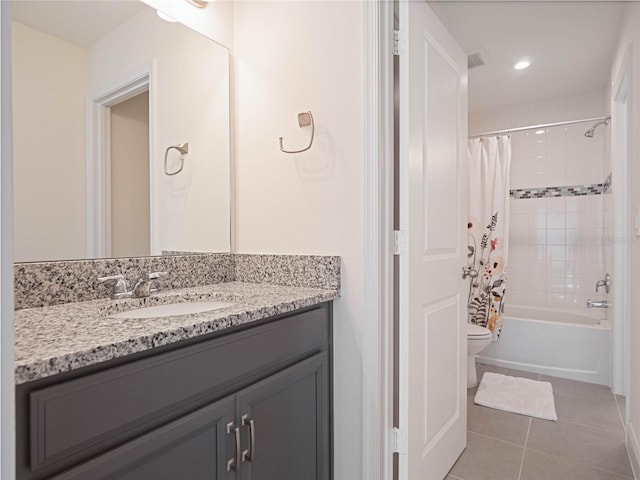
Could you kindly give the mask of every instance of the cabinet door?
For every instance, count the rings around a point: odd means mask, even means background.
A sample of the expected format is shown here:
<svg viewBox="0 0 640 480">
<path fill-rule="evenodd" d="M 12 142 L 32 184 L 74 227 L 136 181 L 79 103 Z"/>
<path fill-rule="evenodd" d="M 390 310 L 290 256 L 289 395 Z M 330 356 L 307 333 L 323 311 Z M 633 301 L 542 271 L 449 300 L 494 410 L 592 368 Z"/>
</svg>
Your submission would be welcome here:
<svg viewBox="0 0 640 480">
<path fill-rule="evenodd" d="M 52 478 L 52 480 L 208 480 L 235 480 L 237 475 L 232 471 L 227 471 L 228 461 L 232 459 L 236 450 L 234 430 L 226 426 L 234 420 L 235 406 L 234 396 L 230 396 L 183 417 L 74 468 Z"/>
<path fill-rule="evenodd" d="M 242 439 L 243 457 L 241 471 L 241 480 L 325 480 L 329 478 L 329 391 L 327 354 L 323 352 L 237 393 L 237 420 L 243 430 Z"/>
</svg>

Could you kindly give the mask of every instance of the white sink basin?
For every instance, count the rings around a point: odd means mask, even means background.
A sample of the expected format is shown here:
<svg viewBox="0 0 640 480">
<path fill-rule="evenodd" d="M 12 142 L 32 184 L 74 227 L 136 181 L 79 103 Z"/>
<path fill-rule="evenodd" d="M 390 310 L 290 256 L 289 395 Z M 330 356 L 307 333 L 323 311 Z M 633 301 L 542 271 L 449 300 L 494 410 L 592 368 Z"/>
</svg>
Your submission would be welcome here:
<svg viewBox="0 0 640 480">
<path fill-rule="evenodd" d="M 125 318 L 136 319 L 175 316 L 199 313 L 203 312 L 216 310 L 228 307 L 235 304 L 232 302 L 210 301 L 200 301 L 196 302 L 186 302 L 160 305 L 141 308 L 110 315 L 113 318 Z"/>
</svg>

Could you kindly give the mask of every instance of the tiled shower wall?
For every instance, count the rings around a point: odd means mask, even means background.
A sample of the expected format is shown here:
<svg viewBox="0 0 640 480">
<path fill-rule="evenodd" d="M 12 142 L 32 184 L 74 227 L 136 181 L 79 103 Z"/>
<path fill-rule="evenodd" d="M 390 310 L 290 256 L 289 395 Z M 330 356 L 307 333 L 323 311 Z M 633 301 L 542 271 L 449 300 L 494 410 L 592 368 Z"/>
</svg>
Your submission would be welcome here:
<svg viewBox="0 0 640 480">
<path fill-rule="evenodd" d="M 570 195 L 548 198 L 510 198 L 509 273 L 507 303 L 525 305 L 586 310 L 586 298 L 603 299 L 605 294 L 594 295 L 595 282 L 604 277 L 608 260 L 605 250 L 604 200 L 609 194 L 574 196 Z M 604 183 L 609 173 L 610 127 L 599 127 L 592 139 L 583 135 L 589 124 L 575 124 L 534 131 L 512 133 L 511 189 L 521 189 L 564 186 L 585 186 Z M 526 105 L 513 106 L 498 111 L 470 114 L 470 135 L 487 131 L 569 120 L 606 116 L 609 109 L 608 92 L 600 91 L 587 94 L 542 101 Z"/>
</svg>

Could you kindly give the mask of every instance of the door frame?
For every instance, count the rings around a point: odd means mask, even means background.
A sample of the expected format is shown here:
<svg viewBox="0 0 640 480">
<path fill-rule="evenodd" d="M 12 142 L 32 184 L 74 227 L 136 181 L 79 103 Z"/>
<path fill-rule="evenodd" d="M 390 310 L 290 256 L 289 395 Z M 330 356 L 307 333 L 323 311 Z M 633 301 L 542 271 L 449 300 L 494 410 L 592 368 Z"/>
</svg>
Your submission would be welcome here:
<svg viewBox="0 0 640 480">
<path fill-rule="evenodd" d="M 12 139 L 11 28 L 11 2 L 0 2 L 0 70 L 1 74 L 0 101 L 0 158 L 1 162 L 0 169 L 0 308 L 1 312 L 0 319 L 0 479 L 10 480 L 15 478 L 15 394 L 14 341 L 14 294 L 13 221 L 13 172 Z"/>
<path fill-rule="evenodd" d="M 629 349 L 630 317 L 631 308 L 630 303 L 631 296 L 630 287 L 631 271 L 629 266 L 631 233 L 630 228 L 630 190 L 629 185 L 630 163 L 630 144 L 631 134 L 630 129 L 632 74 L 632 48 L 630 44 L 626 49 L 624 57 L 612 87 L 612 178 L 614 209 L 613 255 L 614 267 L 613 289 L 612 356 L 612 392 L 628 396 L 629 390 L 630 353 Z M 625 422 L 629 419 L 629 406 L 626 407 Z"/>
<path fill-rule="evenodd" d="M 107 258 L 112 256 L 111 241 L 111 151 L 110 144 L 111 132 L 110 115 L 111 107 L 129 99 L 145 91 L 149 91 L 149 143 L 150 163 L 149 167 L 150 185 L 150 255 L 158 252 L 158 234 L 157 209 L 154 208 L 156 191 L 154 180 L 157 174 L 157 167 L 151 159 L 158 158 L 155 150 L 156 128 L 155 116 L 156 104 L 155 98 L 156 86 L 156 60 L 142 66 L 117 81 L 112 82 L 88 97 L 86 103 L 86 156 L 85 160 L 86 192 L 86 245 L 88 258 Z"/>
<path fill-rule="evenodd" d="M 363 2 L 364 18 L 364 227 L 365 248 L 364 253 L 364 304 L 362 362 L 362 477 L 368 480 L 393 479 L 392 437 L 393 431 L 393 253 L 394 189 L 394 147 L 393 40 L 394 2 Z"/>
</svg>

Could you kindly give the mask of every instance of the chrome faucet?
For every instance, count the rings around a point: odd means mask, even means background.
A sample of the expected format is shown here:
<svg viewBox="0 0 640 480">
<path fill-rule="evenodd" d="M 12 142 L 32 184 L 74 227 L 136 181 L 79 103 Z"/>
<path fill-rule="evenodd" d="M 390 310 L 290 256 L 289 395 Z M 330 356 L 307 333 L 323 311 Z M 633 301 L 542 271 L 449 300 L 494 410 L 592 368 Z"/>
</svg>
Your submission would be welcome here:
<svg viewBox="0 0 640 480">
<path fill-rule="evenodd" d="M 102 283 L 111 281 L 114 282 L 111 298 L 116 299 L 133 298 L 148 297 L 154 290 L 152 287 L 153 282 L 160 277 L 169 274 L 166 272 L 150 272 L 141 275 L 134 283 L 132 289 L 122 274 L 97 278 L 98 282 Z"/>
<path fill-rule="evenodd" d="M 148 297 L 152 292 L 152 285 L 154 281 L 162 276 L 165 276 L 169 273 L 165 272 L 150 272 L 142 275 L 138 278 L 134 284 L 132 291 L 134 297 Z"/>
<path fill-rule="evenodd" d="M 610 293 L 611 279 L 610 275 L 607 273 L 605 276 L 604 280 L 600 280 L 596 282 L 596 286 L 595 289 L 596 293 L 597 293 L 600 287 L 604 287 L 607 294 Z"/>
<path fill-rule="evenodd" d="M 589 298 L 587 301 L 587 308 L 609 308 L 610 305 L 608 301 L 604 300 L 600 301 L 593 301 Z"/>
</svg>

